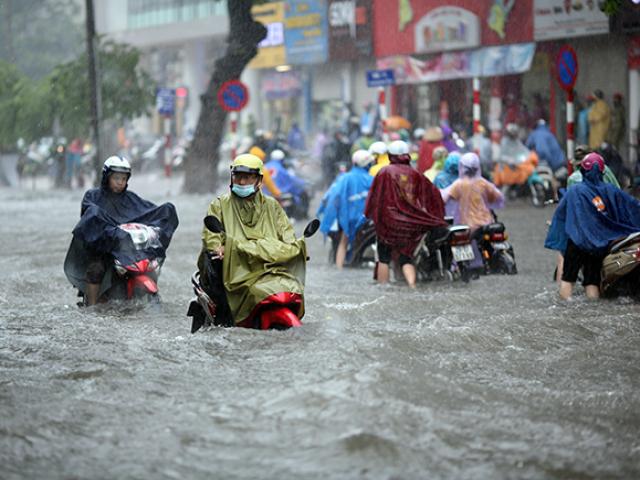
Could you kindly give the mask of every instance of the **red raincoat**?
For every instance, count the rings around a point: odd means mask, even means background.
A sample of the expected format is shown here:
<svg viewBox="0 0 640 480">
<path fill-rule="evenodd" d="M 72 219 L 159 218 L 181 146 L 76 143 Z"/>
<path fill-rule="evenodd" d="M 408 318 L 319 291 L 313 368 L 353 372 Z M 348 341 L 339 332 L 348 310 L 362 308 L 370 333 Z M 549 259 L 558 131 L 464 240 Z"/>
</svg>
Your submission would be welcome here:
<svg viewBox="0 0 640 480">
<path fill-rule="evenodd" d="M 419 146 L 419 151 L 417 165 L 416 167 L 419 173 L 424 174 L 425 171 L 429 170 L 432 166 L 434 162 L 433 157 L 433 152 L 436 148 L 440 146 L 445 146 L 441 140 L 436 141 L 432 141 L 422 140 Z"/>
<path fill-rule="evenodd" d="M 384 167 L 375 177 L 368 196 L 364 214 L 374 222 L 377 236 L 383 242 L 403 254 L 412 257 L 415 249 L 424 233 L 435 227 L 445 226 L 444 215 L 444 204 L 439 191 L 427 178 L 409 165 L 410 159 L 408 155 L 395 156 L 390 154 L 391 165 Z"/>
</svg>

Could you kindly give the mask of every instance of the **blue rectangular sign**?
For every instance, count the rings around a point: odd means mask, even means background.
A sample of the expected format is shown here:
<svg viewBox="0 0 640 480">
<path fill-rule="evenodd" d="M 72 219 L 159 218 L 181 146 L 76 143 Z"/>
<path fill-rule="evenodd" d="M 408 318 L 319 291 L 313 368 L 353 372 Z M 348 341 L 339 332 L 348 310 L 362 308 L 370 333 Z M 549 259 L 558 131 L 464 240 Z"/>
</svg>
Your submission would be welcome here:
<svg viewBox="0 0 640 480">
<path fill-rule="evenodd" d="M 285 6 L 285 27 L 284 36 L 287 62 L 294 65 L 320 63 L 327 61 L 328 57 L 328 31 L 327 10 L 325 0 L 288 0 Z"/>
<path fill-rule="evenodd" d="M 366 72 L 367 84 L 368 87 L 376 87 L 387 86 L 395 84 L 395 79 L 394 70 L 390 69 L 386 69 L 384 70 L 369 70 Z"/>
<path fill-rule="evenodd" d="M 159 114 L 167 116 L 173 116 L 175 109 L 175 100 L 176 96 L 175 89 L 162 87 L 157 89 L 156 98 L 156 107 Z"/>
</svg>

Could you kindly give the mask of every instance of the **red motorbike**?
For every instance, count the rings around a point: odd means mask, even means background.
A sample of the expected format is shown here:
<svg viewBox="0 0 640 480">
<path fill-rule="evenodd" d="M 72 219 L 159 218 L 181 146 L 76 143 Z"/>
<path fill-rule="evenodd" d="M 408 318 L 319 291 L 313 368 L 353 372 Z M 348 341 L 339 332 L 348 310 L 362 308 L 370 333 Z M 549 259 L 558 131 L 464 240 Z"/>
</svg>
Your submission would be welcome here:
<svg viewBox="0 0 640 480">
<path fill-rule="evenodd" d="M 191 280 L 195 296 L 189 305 L 187 316 L 192 317 L 191 334 L 203 327 L 214 325 L 228 327 L 235 326 L 265 330 L 272 329 L 286 329 L 294 327 L 300 327 L 302 324 L 297 314 L 303 306 L 303 300 L 301 295 L 291 292 L 281 292 L 270 295 L 255 306 L 248 317 L 238 324 L 232 319 L 222 282 L 222 258 L 215 255 L 208 255 L 205 259 L 205 268 L 207 275 L 206 287 L 202 284 L 199 271 L 193 274 Z M 213 216 L 207 216 L 204 221 L 206 228 L 215 233 L 224 231 L 223 227 L 218 219 Z M 305 238 L 311 237 L 318 230 L 320 223 L 318 219 L 314 219 L 306 227 L 303 234 Z"/>
</svg>

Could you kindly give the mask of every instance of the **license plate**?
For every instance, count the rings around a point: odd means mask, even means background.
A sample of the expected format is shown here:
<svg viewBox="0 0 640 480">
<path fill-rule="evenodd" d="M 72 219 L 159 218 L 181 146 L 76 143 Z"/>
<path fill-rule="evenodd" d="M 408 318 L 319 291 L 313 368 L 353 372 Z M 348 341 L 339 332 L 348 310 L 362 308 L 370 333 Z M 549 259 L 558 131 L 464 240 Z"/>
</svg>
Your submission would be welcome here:
<svg viewBox="0 0 640 480">
<path fill-rule="evenodd" d="M 453 257 L 456 262 L 461 261 L 466 261 L 473 260 L 475 257 L 473 250 L 470 244 L 468 245 L 456 246 L 452 246 L 452 251 Z"/>
<path fill-rule="evenodd" d="M 510 247 L 508 243 L 506 242 L 493 242 L 491 245 L 494 250 L 508 250 Z"/>
</svg>

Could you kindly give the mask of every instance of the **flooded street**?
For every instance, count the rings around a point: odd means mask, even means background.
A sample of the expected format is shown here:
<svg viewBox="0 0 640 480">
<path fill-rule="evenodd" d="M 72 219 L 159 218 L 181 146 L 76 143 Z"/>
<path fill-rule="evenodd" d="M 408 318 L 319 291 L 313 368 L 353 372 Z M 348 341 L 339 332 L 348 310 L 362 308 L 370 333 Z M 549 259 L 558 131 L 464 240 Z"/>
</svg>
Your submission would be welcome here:
<svg viewBox="0 0 640 480">
<path fill-rule="evenodd" d="M 640 478 L 640 307 L 628 298 L 588 303 L 580 287 L 573 302 L 559 302 L 553 281 L 554 254 L 542 247 L 552 208 L 535 209 L 519 201 L 500 213 L 514 245 L 519 275 L 483 277 L 468 284 L 422 283 L 415 293 L 400 285 L 375 286 L 370 270 L 336 270 L 326 263 L 328 249 L 320 234 L 310 240 L 304 328 L 282 332 L 216 328 L 191 335 L 186 310 L 192 294 L 189 280 L 200 246 L 201 224 L 211 197 L 155 194 L 132 178 L 131 189 L 156 202 L 174 201 L 181 219 L 159 281 L 162 304 L 143 307 L 77 309 L 75 294 L 61 268 L 79 212 L 82 192 L 0 189 L 0 270 L 0 478 L 298 478 L 435 479 L 456 478 L 563 479 Z"/>
</svg>

